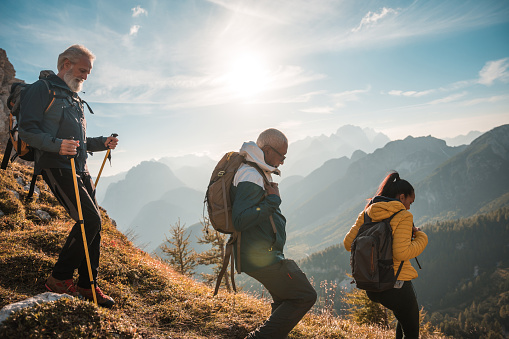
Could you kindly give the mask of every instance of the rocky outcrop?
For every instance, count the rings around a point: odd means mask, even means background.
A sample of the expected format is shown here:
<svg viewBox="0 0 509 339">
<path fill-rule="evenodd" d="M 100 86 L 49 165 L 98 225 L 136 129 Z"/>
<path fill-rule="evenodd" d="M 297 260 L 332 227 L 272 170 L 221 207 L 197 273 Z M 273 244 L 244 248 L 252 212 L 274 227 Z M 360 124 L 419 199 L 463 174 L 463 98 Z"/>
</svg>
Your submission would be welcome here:
<svg viewBox="0 0 509 339">
<path fill-rule="evenodd" d="M 7 99 L 9 94 L 9 90 L 11 85 L 14 81 L 20 81 L 17 79 L 15 79 L 15 70 L 13 66 L 9 61 L 7 57 L 6 51 L 0 48 L 0 145 L 3 150 L 7 139 L 8 125 L 8 119 L 9 111 L 7 107 Z"/>
</svg>

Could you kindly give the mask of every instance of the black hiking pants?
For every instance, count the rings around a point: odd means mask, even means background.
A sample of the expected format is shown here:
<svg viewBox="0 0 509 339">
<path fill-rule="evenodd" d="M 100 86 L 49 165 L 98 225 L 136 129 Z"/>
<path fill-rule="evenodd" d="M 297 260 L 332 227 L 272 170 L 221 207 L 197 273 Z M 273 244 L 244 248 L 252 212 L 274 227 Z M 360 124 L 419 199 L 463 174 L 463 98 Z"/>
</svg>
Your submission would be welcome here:
<svg viewBox="0 0 509 339">
<path fill-rule="evenodd" d="M 411 281 L 405 281 L 402 287 L 398 289 L 394 288 L 381 292 L 373 292 L 367 291 L 367 295 L 369 299 L 380 304 L 393 311 L 394 315 L 398 321 L 396 331 L 396 339 L 419 339 L 419 309 L 415 292 L 413 285 Z"/>
<path fill-rule="evenodd" d="M 77 208 L 73 177 L 71 169 L 50 168 L 42 170 L 42 176 L 50 188 L 54 195 L 63 206 L 69 214 L 76 222 L 71 231 L 59 255 L 58 260 L 53 269 L 52 274 L 54 278 L 61 280 L 72 279 L 75 269 L 78 269 L 79 277 L 77 286 L 90 289 L 91 286 L 85 254 L 82 235 L 81 226 L 78 221 L 79 217 Z M 78 191 L 80 197 L 84 223 L 85 232 L 88 245 L 88 249 L 94 282 L 96 281 L 99 263 L 101 235 L 100 237 L 101 223 L 100 211 L 95 196 L 95 190 L 92 179 L 88 173 L 78 173 L 77 178 Z"/>
<path fill-rule="evenodd" d="M 289 259 L 284 259 L 273 265 L 251 272 L 245 272 L 264 285 L 271 295 L 273 299 L 271 315 L 259 328 L 249 334 L 246 338 L 280 339 L 287 338 L 288 333 L 292 330 L 315 303 L 317 296 L 316 292 L 305 275 L 294 261 Z"/>
</svg>

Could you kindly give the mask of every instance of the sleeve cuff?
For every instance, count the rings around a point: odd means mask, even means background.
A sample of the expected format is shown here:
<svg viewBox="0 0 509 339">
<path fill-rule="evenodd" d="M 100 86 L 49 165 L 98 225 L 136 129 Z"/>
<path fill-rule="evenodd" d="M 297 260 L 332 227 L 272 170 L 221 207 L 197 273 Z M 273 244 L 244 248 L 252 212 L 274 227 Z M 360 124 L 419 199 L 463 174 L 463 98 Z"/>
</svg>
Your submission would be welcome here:
<svg viewBox="0 0 509 339">
<path fill-rule="evenodd" d="M 62 142 L 62 139 L 54 138 L 53 138 L 49 144 L 49 152 L 59 153 L 60 151 L 61 146 Z"/>
</svg>

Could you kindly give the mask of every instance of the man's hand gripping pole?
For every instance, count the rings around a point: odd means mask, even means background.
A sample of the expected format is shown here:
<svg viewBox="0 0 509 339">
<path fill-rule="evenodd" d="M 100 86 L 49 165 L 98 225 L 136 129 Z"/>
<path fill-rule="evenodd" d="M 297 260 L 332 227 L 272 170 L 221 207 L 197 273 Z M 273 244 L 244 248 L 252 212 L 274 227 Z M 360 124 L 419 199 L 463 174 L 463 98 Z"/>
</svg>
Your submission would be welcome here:
<svg viewBox="0 0 509 339">
<path fill-rule="evenodd" d="M 110 156 L 111 149 L 108 149 L 103 161 L 99 172 L 98 175 L 94 184 L 94 187 L 97 187 L 98 182 L 101 175 L 106 161 Z M 116 133 L 114 133 L 110 135 L 115 138 L 119 135 Z"/>
</svg>

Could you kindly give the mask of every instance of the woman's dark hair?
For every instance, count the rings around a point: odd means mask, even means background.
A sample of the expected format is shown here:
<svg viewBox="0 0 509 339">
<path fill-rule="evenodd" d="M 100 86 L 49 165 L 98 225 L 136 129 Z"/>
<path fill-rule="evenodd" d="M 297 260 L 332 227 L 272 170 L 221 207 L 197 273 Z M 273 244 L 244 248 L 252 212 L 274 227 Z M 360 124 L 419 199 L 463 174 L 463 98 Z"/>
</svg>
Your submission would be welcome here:
<svg viewBox="0 0 509 339">
<path fill-rule="evenodd" d="M 380 185 L 377 192 L 374 196 L 382 196 L 390 198 L 397 198 L 401 194 L 408 196 L 414 193 L 414 189 L 412 185 L 408 181 L 401 179 L 398 172 L 394 171 L 387 175 L 383 181 Z M 369 205 L 369 201 L 368 203 L 367 208 Z"/>
</svg>

